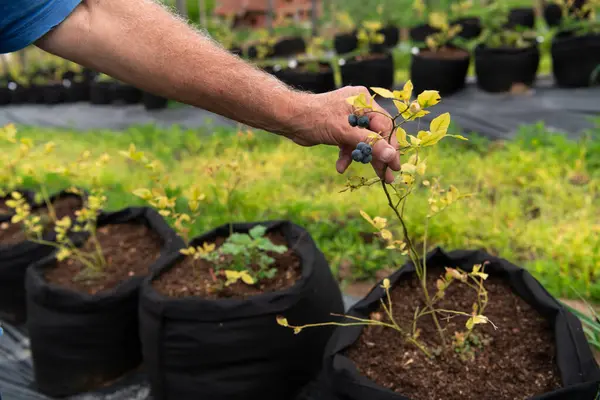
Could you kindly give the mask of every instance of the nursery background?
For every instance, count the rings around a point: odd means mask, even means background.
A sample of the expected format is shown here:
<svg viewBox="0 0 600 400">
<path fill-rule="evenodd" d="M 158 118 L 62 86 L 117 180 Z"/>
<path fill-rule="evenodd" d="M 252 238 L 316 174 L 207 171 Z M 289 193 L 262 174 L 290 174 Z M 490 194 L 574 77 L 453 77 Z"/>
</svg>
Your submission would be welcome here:
<svg viewBox="0 0 600 400">
<path fill-rule="evenodd" d="M 424 90 L 438 90 L 442 101 L 424 123 L 446 111 L 453 117 L 448 133 L 460 134 L 469 140 L 444 140 L 427 153 L 433 162 L 426 172 L 470 195 L 425 225 L 428 207 L 413 207 L 404 219 L 420 250 L 480 249 L 525 268 L 552 294 L 582 319 L 589 344 L 600 350 L 600 322 L 594 313 L 600 303 L 600 26 L 597 1 L 553 2 L 517 0 L 493 1 L 392 0 L 192 1 L 179 0 L 164 3 L 199 29 L 205 30 L 227 49 L 299 89 L 322 93 L 348 84 L 401 90 L 409 79 L 417 94 Z M 343 192 L 350 176 L 375 176 L 369 165 L 354 163 L 343 176 L 334 171 L 338 149 L 325 147 L 303 148 L 267 132 L 254 130 L 212 114 L 140 90 L 127 84 L 32 48 L 2 56 L 0 80 L 0 150 L 0 211 L 10 213 L 10 192 L 17 188 L 39 192 L 40 181 L 50 195 L 74 186 L 88 190 L 102 188 L 108 212 L 149 204 L 141 190 L 154 187 L 153 168 L 133 160 L 138 151 L 159 165 L 168 181 L 168 194 L 179 199 L 173 210 L 182 210 L 191 197 L 198 200 L 198 215 L 190 226 L 189 237 L 194 238 L 224 224 L 286 219 L 306 229 L 324 255 L 335 278 L 349 302 L 363 297 L 378 283 L 410 259 L 388 250 L 387 243 L 358 212 L 381 217 L 388 201 L 375 190 Z M 17 378 L 6 386 L 26 399 L 46 398 L 23 389 Z M 416 190 L 409 204 L 428 204 L 428 192 Z M 77 170 L 78 163 L 104 157 L 106 161 L 92 168 Z M 1 233 L 0 245 L 12 244 L 13 236 Z M 393 110 L 392 101 L 381 100 L 386 109 Z"/>
</svg>

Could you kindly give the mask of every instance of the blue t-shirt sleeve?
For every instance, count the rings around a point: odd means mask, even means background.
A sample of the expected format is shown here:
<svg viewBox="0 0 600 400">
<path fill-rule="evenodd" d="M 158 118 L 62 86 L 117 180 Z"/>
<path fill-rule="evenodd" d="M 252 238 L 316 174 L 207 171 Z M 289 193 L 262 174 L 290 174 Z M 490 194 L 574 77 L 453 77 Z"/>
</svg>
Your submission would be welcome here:
<svg viewBox="0 0 600 400">
<path fill-rule="evenodd" d="M 66 19 L 82 0 L 0 0 L 0 54 L 12 52 L 20 50 L 32 44 Z"/>
</svg>

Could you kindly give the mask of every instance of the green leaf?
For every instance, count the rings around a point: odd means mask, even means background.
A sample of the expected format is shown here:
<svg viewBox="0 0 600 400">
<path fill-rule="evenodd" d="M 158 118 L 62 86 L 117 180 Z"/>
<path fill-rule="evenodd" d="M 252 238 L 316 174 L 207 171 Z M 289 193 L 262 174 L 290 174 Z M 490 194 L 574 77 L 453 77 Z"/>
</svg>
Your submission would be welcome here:
<svg viewBox="0 0 600 400">
<path fill-rule="evenodd" d="M 249 235 L 254 239 L 259 238 L 265 235 L 267 228 L 261 225 L 256 225 L 249 231 Z"/>
<path fill-rule="evenodd" d="M 461 135 L 449 135 L 447 136 L 462 140 L 467 141 L 469 140 Z"/>
<path fill-rule="evenodd" d="M 438 91 L 432 90 L 427 90 L 422 92 L 422 93 L 418 95 L 417 100 L 421 108 L 425 108 L 433 106 L 439 103 L 441 99 L 441 98 Z"/>
</svg>

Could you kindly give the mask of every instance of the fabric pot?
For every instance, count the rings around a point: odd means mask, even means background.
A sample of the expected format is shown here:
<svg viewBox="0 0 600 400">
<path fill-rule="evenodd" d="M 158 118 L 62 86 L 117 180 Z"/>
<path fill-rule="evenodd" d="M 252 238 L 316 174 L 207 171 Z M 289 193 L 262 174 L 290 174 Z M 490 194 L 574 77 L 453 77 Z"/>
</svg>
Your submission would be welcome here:
<svg viewBox="0 0 600 400">
<path fill-rule="evenodd" d="M 167 107 L 168 103 L 168 99 L 163 97 L 159 96 L 146 92 L 144 92 L 142 96 L 142 102 L 146 110 L 152 110 L 163 109 Z"/>
<path fill-rule="evenodd" d="M 415 93 L 420 93 L 425 90 L 438 90 L 441 96 L 448 96 L 464 88 L 468 69 L 470 62 L 470 54 L 466 51 L 463 57 L 452 58 L 425 56 L 421 53 L 427 49 L 421 49 L 420 54 L 412 54 L 410 72 Z"/>
<path fill-rule="evenodd" d="M 514 265 L 505 260 L 492 256 L 482 251 L 455 251 L 448 253 L 436 248 L 427 257 L 428 268 L 441 268 L 451 266 L 470 271 L 473 265 L 489 261 L 485 271 L 492 276 L 498 276 L 508 283 L 515 294 L 522 298 L 553 325 L 555 334 L 556 358 L 561 377 L 563 389 L 535 397 L 535 400 L 555 400 L 594 399 L 600 383 L 600 370 L 596 363 L 579 320 L 554 298 L 525 270 Z M 340 400 L 409 400 L 408 398 L 377 385 L 371 380 L 360 374 L 350 359 L 343 352 L 355 343 L 364 331 L 362 326 L 355 327 L 341 327 L 336 330 L 327 347 L 324 365 L 324 374 L 327 385 Z M 368 319 L 370 312 L 380 307 L 380 300 L 386 295 L 379 282 L 367 296 L 349 310 L 347 314 Z M 402 280 L 411 277 L 414 272 L 414 265 L 409 263 L 389 277 L 392 287 Z"/>
<path fill-rule="evenodd" d="M 553 74 L 557 85 L 563 87 L 587 87 L 593 84 L 600 84 L 600 76 L 596 76 L 596 81 L 592 82 L 592 74 L 597 69 L 600 64 L 600 35 L 573 36 L 568 33 L 564 32 L 557 35 L 552 41 L 551 52 L 553 64 Z"/>
<path fill-rule="evenodd" d="M 115 95 L 115 86 L 116 86 L 114 82 L 100 82 L 92 81 L 90 84 L 90 103 L 97 105 L 105 105 L 110 104 L 114 101 Z"/>
<path fill-rule="evenodd" d="M 156 400 L 202 399 L 245 400 L 250 399 L 273 400 L 289 399 L 317 374 L 321 365 L 324 347 L 333 331 L 328 328 L 306 332 L 306 336 L 296 335 L 289 329 L 279 326 L 275 320 L 277 315 L 289 316 L 300 323 L 327 319 L 330 313 L 343 312 L 344 308 L 340 290 L 323 255 L 306 230 L 287 221 L 271 221 L 260 224 L 280 231 L 302 260 L 302 276 L 293 287 L 276 292 L 266 293 L 244 299 L 230 299 L 210 300 L 197 297 L 171 298 L 162 295 L 153 288 L 152 282 L 184 257 L 176 253 L 142 284 L 140 302 L 140 327 L 144 358 L 151 386 L 152 397 Z M 193 240 L 191 245 L 198 245 L 229 233 L 229 225 L 223 225 Z M 233 224 L 234 232 L 248 232 L 255 224 Z"/>
<path fill-rule="evenodd" d="M 378 58 L 370 58 L 362 60 L 358 60 L 355 58 L 347 60 L 345 64 L 341 66 L 342 86 L 354 85 L 372 87 L 392 88 L 394 84 L 394 65 L 393 56 L 389 53 L 386 54 L 377 54 Z"/>
<path fill-rule="evenodd" d="M 439 32 L 439 30 L 427 24 L 422 24 L 424 25 L 419 25 L 410 29 L 409 33 L 410 37 L 413 42 L 424 42 L 428 36 L 433 34 Z"/>
<path fill-rule="evenodd" d="M 131 85 L 122 83 L 116 83 L 115 86 L 114 101 L 121 102 L 127 104 L 136 104 L 140 102 L 142 97 L 142 93 L 141 90 Z"/>
<path fill-rule="evenodd" d="M 289 38 L 284 38 L 278 41 L 273 47 L 273 57 L 286 57 L 304 53 L 306 50 L 306 43 L 302 37 L 293 37 Z"/>
<path fill-rule="evenodd" d="M 243 49 L 239 47 L 235 47 L 228 50 L 233 54 L 238 56 L 242 56 L 243 54 Z"/>
<path fill-rule="evenodd" d="M 44 104 L 52 105 L 55 104 L 59 104 L 64 102 L 66 98 L 66 88 L 61 84 L 53 84 L 42 87 L 42 91 Z"/>
<path fill-rule="evenodd" d="M 534 28 L 535 24 L 535 13 L 533 8 L 516 8 L 509 11 L 508 21 L 505 26 L 508 28 L 514 28 L 520 26 L 530 28 Z"/>
<path fill-rule="evenodd" d="M 52 255 L 31 266 L 27 271 L 26 281 L 28 316 L 27 321 L 36 385 L 38 390 L 47 396 L 62 397 L 93 390 L 135 368 L 142 362 L 138 320 L 139 287 L 144 277 L 137 276 L 124 281 L 112 289 L 92 295 L 48 283 L 44 277 L 44 271 L 57 265 Z M 157 212 L 150 208 L 128 208 L 112 213 L 99 215 L 98 226 L 127 223 L 143 223 L 158 234 L 163 242 L 160 258 L 149 267 L 150 272 L 173 253 L 184 247 L 184 243 Z"/>
<path fill-rule="evenodd" d="M 18 84 L 17 84 L 16 88 L 14 88 L 11 92 L 11 98 L 10 103 L 13 104 L 24 104 L 28 103 L 29 95 L 29 87 Z"/>
<path fill-rule="evenodd" d="M 4 245 L 0 244 L 0 319 L 13 324 L 20 324 L 25 322 L 27 313 L 25 294 L 25 275 L 27 267 L 52 253 L 55 248 L 51 246 L 30 242 L 32 241 L 24 241 L 24 242 L 8 245 Z M 51 196 L 50 200 L 53 201 L 59 198 L 72 197 L 80 197 L 76 195 L 64 191 Z M 55 236 L 54 232 L 49 232 L 44 236 L 44 240 L 49 241 L 55 241 Z M 0 216 L 0 223 L 10 221 L 11 215 Z M 45 204 L 32 205 L 32 211 L 38 209 Z"/>
<path fill-rule="evenodd" d="M 324 93 L 330 91 L 337 89 L 336 88 L 333 70 L 329 64 L 325 63 L 321 63 L 321 67 L 328 68 L 328 70 L 316 72 L 304 71 L 294 68 L 288 68 L 275 72 L 270 72 L 285 83 L 296 89 L 316 93 Z"/>
<path fill-rule="evenodd" d="M 36 84 L 31 84 L 27 89 L 27 98 L 26 102 L 29 104 L 44 104 L 44 87 Z"/>
<path fill-rule="evenodd" d="M 357 32 L 355 30 L 354 32 L 335 35 L 334 40 L 334 49 L 337 54 L 346 54 L 351 52 L 357 49 L 358 45 L 358 40 L 356 36 Z"/>
<path fill-rule="evenodd" d="M 461 18 L 451 22 L 451 25 L 461 25 L 462 29 L 457 36 L 462 38 L 466 40 L 474 39 L 480 36 L 482 30 L 481 23 L 479 18 L 473 17 L 468 17 L 466 18 Z"/>
<path fill-rule="evenodd" d="M 524 84 L 531 87 L 535 80 L 540 58 L 540 53 L 536 44 L 531 47 L 522 49 L 506 48 L 487 48 L 479 45 L 475 50 L 475 70 L 477 78 L 477 84 L 480 89 L 489 92 L 509 92 L 513 84 Z"/>
<path fill-rule="evenodd" d="M 90 84 L 87 82 L 82 82 L 70 81 L 70 86 L 67 87 L 65 92 L 65 101 L 69 103 L 85 102 L 90 100 Z"/>
<path fill-rule="evenodd" d="M 544 18 L 546 22 L 550 27 L 554 27 L 559 26 L 562 20 L 562 11 L 560 6 L 556 4 L 547 4 L 544 8 Z M 580 10 L 585 4 L 587 0 L 575 0 L 569 10 L 572 13 L 577 10 Z M 587 18 L 589 15 L 589 11 L 583 15 Z"/>
<path fill-rule="evenodd" d="M 10 104 L 11 100 L 11 93 L 10 88 L 9 90 L 7 86 L 0 86 L 0 106 Z"/>
<path fill-rule="evenodd" d="M 384 36 L 384 42 L 380 44 L 373 44 L 370 46 L 371 52 L 376 53 L 382 53 L 389 49 L 394 47 L 398 44 L 400 37 L 400 32 L 398 28 L 394 26 L 387 26 L 377 31 Z"/>
</svg>

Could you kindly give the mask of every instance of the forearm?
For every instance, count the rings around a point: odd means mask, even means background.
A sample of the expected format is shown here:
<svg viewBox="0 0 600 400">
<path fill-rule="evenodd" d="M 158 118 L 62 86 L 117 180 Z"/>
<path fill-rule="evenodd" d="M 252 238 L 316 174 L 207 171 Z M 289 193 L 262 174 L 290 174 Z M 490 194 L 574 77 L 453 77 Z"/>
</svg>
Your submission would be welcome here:
<svg viewBox="0 0 600 400">
<path fill-rule="evenodd" d="M 39 41 L 36 45 L 49 52 L 102 72 L 145 90 L 231 118 L 254 127 L 288 135 L 293 134 L 295 121 L 306 113 L 305 94 L 293 91 L 272 76 L 261 71 L 223 49 L 209 38 L 187 26 L 184 22 L 173 16 L 160 5 L 148 0 L 84 0 L 82 4 L 58 27 Z"/>
</svg>

